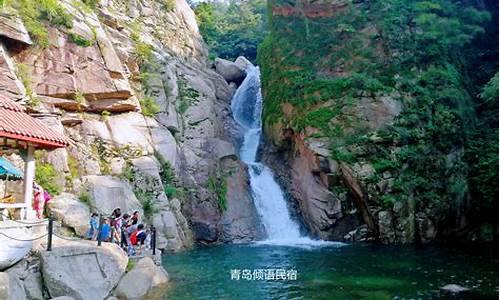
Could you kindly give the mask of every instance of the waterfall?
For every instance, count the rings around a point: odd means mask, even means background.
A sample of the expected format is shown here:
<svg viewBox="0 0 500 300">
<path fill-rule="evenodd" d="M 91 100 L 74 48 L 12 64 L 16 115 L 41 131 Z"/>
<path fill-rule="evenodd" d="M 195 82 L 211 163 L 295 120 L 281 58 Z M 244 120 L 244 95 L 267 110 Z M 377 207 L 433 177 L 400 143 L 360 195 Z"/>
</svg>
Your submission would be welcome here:
<svg viewBox="0 0 500 300">
<path fill-rule="evenodd" d="M 244 138 L 240 151 L 240 159 L 249 166 L 250 185 L 255 206 L 263 224 L 267 235 L 267 240 L 263 243 L 285 245 L 308 245 L 315 244 L 322 245 L 331 243 L 327 242 L 312 240 L 307 237 L 301 236 L 299 229 L 299 225 L 293 221 L 287 208 L 286 201 L 280 186 L 276 181 L 273 173 L 271 169 L 262 163 L 257 161 L 256 157 L 262 134 L 261 123 L 262 101 L 260 82 L 260 72 L 258 67 L 250 66 L 247 70 L 247 76 L 238 89 L 232 99 L 231 107 L 235 121 L 243 128 Z"/>
</svg>

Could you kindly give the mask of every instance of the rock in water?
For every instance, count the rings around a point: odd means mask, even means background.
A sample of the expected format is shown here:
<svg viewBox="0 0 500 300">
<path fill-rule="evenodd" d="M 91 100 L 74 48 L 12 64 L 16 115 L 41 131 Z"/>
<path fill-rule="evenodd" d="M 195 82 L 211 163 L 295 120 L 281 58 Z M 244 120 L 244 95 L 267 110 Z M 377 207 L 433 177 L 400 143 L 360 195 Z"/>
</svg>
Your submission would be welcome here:
<svg viewBox="0 0 500 300">
<path fill-rule="evenodd" d="M 111 291 L 118 283 L 124 273 L 129 259 L 117 244 L 103 243 L 101 247 L 96 246 L 95 242 L 87 241 L 80 241 L 78 242 L 67 242 L 56 245 L 51 252 L 45 251 L 41 253 L 42 271 L 44 282 L 51 296 L 55 297 L 66 296 L 70 296 L 77 300 L 88 300 L 103 299 L 107 297 Z"/>
<path fill-rule="evenodd" d="M 168 275 L 162 267 L 156 266 L 151 258 L 145 257 L 138 262 L 131 271 L 126 274 L 121 280 L 114 293 L 118 298 L 131 300 L 134 299 L 139 299 L 145 295 L 154 288 L 167 283 L 168 281 Z"/>
<path fill-rule="evenodd" d="M 216 72 L 220 74 L 227 82 L 234 82 L 238 84 L 239 84 L 243 81 L 246 76 L 246 74 L 245 70 L 235 63 L 232 62 L 224 59 L 217 58 L 215 61 Z"/>
<path fill-rule="evenodd" d="M 471 291 L 470 289 L 456 284 L 448 284 L 440 288 L 440 290 L 443 294 L 452 295 L 461 294 L 466 293 Z"/>
</svg>

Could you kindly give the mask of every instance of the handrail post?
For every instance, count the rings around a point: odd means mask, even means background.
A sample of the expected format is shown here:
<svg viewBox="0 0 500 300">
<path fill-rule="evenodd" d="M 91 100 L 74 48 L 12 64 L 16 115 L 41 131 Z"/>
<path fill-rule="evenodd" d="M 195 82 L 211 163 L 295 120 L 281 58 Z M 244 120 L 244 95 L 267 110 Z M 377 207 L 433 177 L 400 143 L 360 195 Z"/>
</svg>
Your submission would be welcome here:
<svg viewBox="0 0 500 300">
<path fill-rule="evenodd" d="M 115 228 L 116 227 L 112 226 L 110 232 L 111 236 L 110 241 L 111 243 L 115 243 Z"/>
<path fill-rule="evenodd" d="M 152 237 L 151 242 L 152 250 L 152 254 L 155 255 L 156 251 L 156 229 L 153 225 L 151 228 L 152 228 Z"/>
<path fill-rule="evenodd" d="M 128 246 L 128 244 L 126 239 L 126 235 L 124 231 L 124 227 L 123 226 L 120 230 L 120 235 L 121 233 L 120 240 L 120 247 L 123 248 L 123 246 Z"/>
<path fill-rule="evenodd" d="M 52 243 L 53 225 L 53 217 L 52 212 L 49 217 L 48 224 L 48 230 L 47 247 L 47 251 L 51 251 L 52 249 Z"/>
<path fill-rule="evenodd" d="M 102 241 L 102 237 L 101 233 L 104 219 L 103 220 L 102 214 L 99 214 L 99 223 L 97 239 L 97 246 L 101 246 Z"/>
<path fill-rule="evenodd" d="M 115 225 L 112 224 L 115 224 L 115 217 L 111 217 L 111 223 L 109 224 L 111 227 L 110 231 L 109 232 L 111 233 L 111 237 L 110 242 L 113 243 L 115 242 L 115 229 L 116 231 Z"/>
</svg>

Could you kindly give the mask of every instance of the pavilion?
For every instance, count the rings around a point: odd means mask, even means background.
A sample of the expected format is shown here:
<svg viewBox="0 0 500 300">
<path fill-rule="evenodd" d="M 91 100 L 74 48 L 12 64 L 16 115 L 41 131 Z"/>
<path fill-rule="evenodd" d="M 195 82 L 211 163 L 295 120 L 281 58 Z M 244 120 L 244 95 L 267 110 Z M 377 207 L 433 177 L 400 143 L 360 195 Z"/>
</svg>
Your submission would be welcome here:
<svg viewBox="0 0 500 300">
<path fill-rule="evenodd" d="M 6 208 L 13 208 L 21 210 L 21 214 L 20 219 L 31 219 L 35 217 L 32 207 L 33 191 L 33 184 L 35 173 L 35 164 L 34 151 L 38 149 L 44 149 L 49 150 L 66 147 L 73 143 L 70 139 L 59 133 L 52 130 L 39 120 L 31 116 L 26 112 L 26 108 L 20 104 L 4 96 L 0 95 L 0 150 L 11 152 L 13 151 L 20 152 L 25 161 L 24 176 L 24 188 L 23 193 L 24 199 L 24 203 L 0 203 L 0 211 Z"/>
</svg>

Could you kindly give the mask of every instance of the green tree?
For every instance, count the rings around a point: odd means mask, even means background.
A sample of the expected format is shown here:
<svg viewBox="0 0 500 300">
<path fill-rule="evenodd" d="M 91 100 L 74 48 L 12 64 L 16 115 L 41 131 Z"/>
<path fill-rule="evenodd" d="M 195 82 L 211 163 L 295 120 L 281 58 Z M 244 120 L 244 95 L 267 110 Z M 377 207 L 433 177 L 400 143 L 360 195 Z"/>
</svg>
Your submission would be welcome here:
<svg viewBox="0 0 500 300">
<path fill-rule="evenodd" d="M 474 129 L 469 136 L 467 147 L 467 157 L 469 161 L 470 171 L 469 177 L 471 185 L 471 191 L 479 205 L 475 208 L 479 212 L 490 212 L 490 217 L 494 218 L 498 210 L 498 203 L 499 193 L 498 180 L 499 176 L 498 172 L 499 164 L 498 158 L 499 148 L 498 114 L 499 104 L 498 100 L 499 96 L 499 75 L 497 72 L 483 88 L 478 100 L 480 101 L 477 105 L 477 123 Z"/>
<path fill-rule="evenodd" d="M 244 56 L 254 62 L 257 52 L 257 48 L 266 34 L 266 5 L 264 0 L 239 0 L 229 2 L 219 1 L 203 2 L 196 5 L 195 11 L 201 34 L 211 49 L 211 57 L 215 56 L 233 60 L 239 56 Z"/>
</svg>

